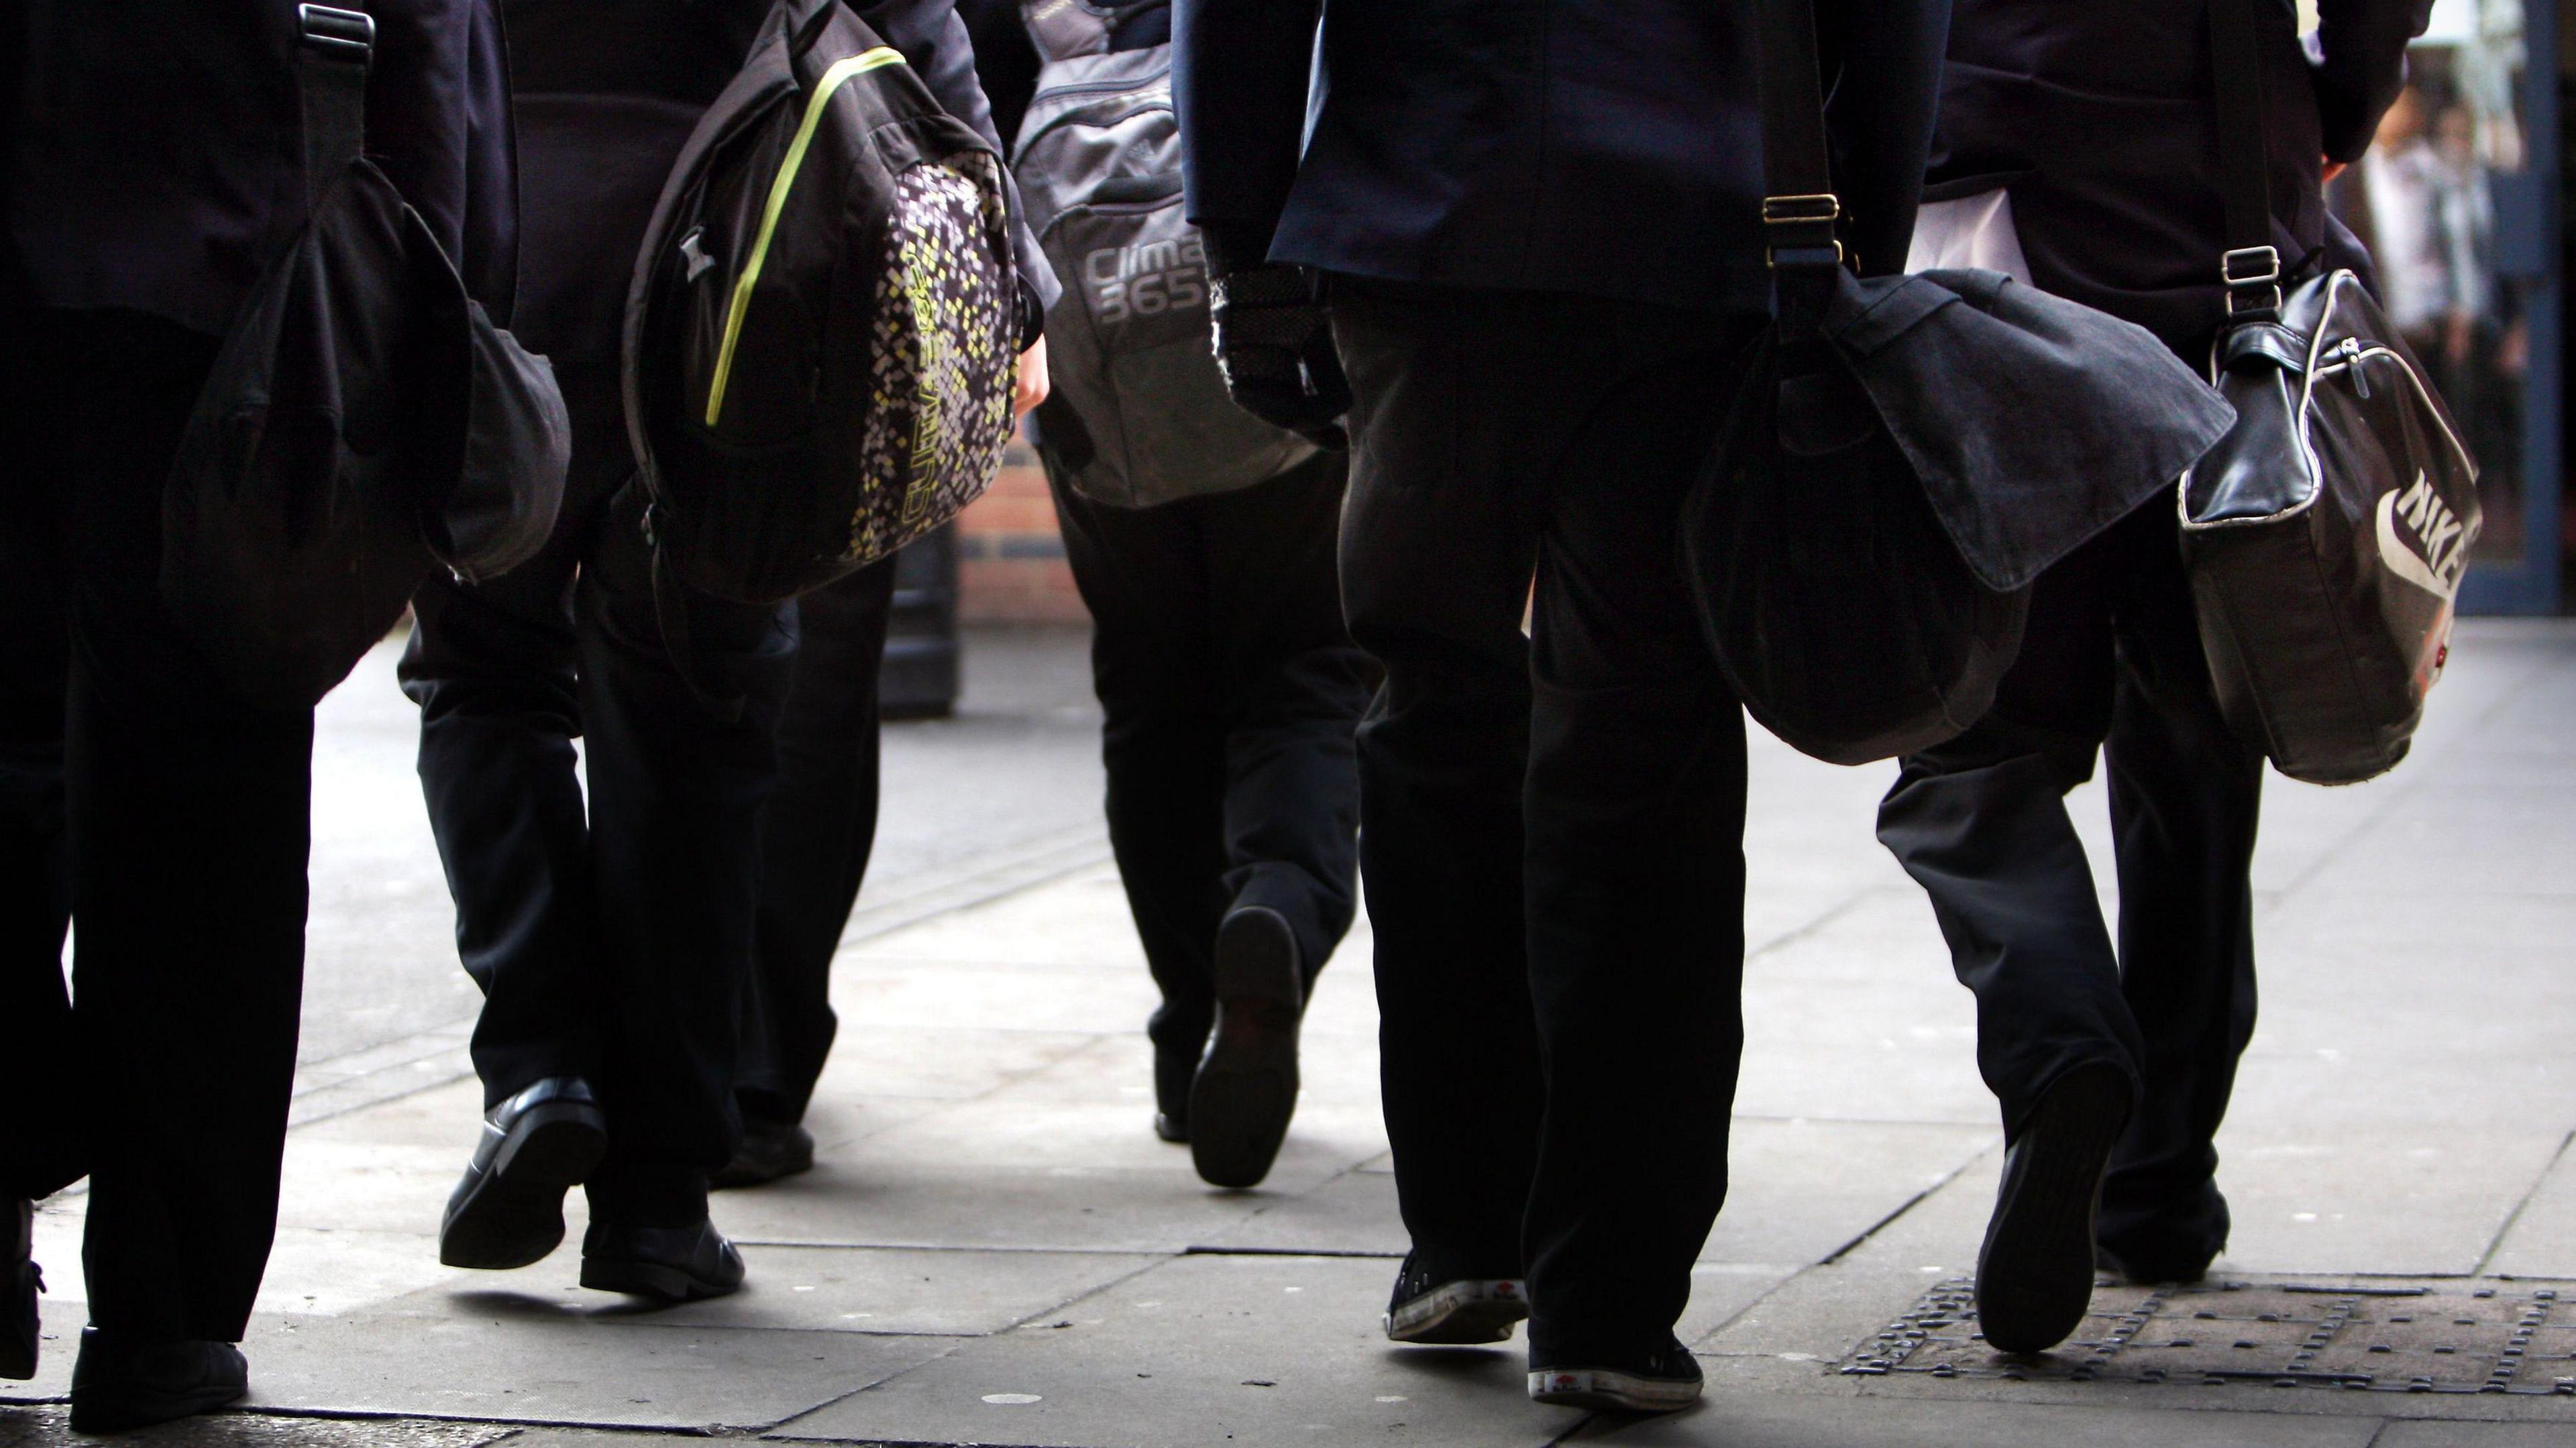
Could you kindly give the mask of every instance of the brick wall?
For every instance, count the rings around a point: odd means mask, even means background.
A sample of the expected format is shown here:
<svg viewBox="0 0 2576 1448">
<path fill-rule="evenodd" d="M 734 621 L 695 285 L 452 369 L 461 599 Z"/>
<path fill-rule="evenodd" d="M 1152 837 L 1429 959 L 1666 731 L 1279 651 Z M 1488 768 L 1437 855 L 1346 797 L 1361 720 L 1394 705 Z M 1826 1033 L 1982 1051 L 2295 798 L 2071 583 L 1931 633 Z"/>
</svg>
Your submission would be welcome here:
<svg viewBox="0 0 2576 1448">
<path fill-rule="evenodd" d="M 1015 442 L 993 486 L 959 516 L 960 618 L 965 623 L 1047 624 L 1086 624 L 1089 617 L 1074 587 L 1045 480 L 1032 452 Z"/>
</svg>

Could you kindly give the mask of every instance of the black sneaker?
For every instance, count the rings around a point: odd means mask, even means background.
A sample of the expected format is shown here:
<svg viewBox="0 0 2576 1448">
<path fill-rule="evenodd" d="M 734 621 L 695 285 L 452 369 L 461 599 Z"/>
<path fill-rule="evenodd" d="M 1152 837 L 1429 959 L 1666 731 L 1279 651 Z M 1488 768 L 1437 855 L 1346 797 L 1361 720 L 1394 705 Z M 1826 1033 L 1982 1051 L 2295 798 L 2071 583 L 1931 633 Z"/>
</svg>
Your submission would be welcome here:
<svg viewBox="0 0 2576 1448">
<path fill-rule="evenodd" d="M 2215 1254 L 2201 1251 L 2169 1251 L 2158 1253 L 2118 1252 L 2097 1243 L 2095 1249 L 2095 1271 L 2115 1285 L 2159 1286 L 2166 1285 L 2193 1285 L 2204 1281 Z"/>
<path fill-rule="evenodd" d="M 802 1125 L 745 1115 L 742 1139 L 729 1163 L 710 1177 L 709 1186 L 718 1189 L 753 1187 L 812 1170 L 816 1141 Z"/>
<path fill-rule="evenodd" d="M 207 1341 L 135 1343 L 92 1327 L 83 1331 L 71 1383 L 70 1428 L 81 1434 L 113 1433 L 194 1415 L 235 1402 L 247 1393 L 247 1362 L 235 1344 Z"/>
<path fill-rule="evenodd" d="M 32 1259 L 33 1201 L 13 1198 L 6 1221 L 0 1223 L 0 1229 L 9 1235 L 0 1238 L 0 1379 L 24 1380 L 35 1376 L 40 1351 L 38 1294 L 43 1291 L 42 1273 Z"/>
<path fill-rule="evenodd" d="M 2094 1063 L 2066 1073 L 2042 1095 L 2007 1156 L 1997 1206 L 1978 1258 L 1976 1296 L 1979 1325 L 1989 1346 L 2002 1353 L 2041 1353 L 2065 1340 L 2083 1322 L 2094 1283 L 2095 1225 L 2104 1170 L 2130 1115 L 2134 1093 L 2128 1076 L 2114 1065 Z"/>
<path fill-rule="evenodd" d="M 606 1149 L 605 1119 L 587 1083 L 577 1076 L 541 1079 L 489 1111 L 468 1168 L 446 1206 L 439 1239 L 439 1261 L 448 1266 L 504 1271 L 529 1265 L 550 1254 L 566 1234 L 561 1202 L 566 1191 L 586 1181 Z"/>
<path fill-rule="evenodd" d="M 1298 1092 L 1298 1035 L 1305 994 L 1297 943 L 1285 918 L 1268 907 L 1245 906 L 1228 913 L 1220 927 L 1213 956 L 1217 1017 L 1211 1041 L 1194 1077 L 1189 1095 L 1187 1125 L 1194 1166 L 1205 1181 L 1221 1187 L 1250 1188 L 1265 1178 L 1283 1142 Z"/>
<path fill-rule="evenodd" d="M 1528 1316 L 1527 1298 L 1521 1280 L 1509 1278 L 1460 1278 L 1437 1280 L 1409 1254 L 1398 1276 L 1383 1323 L 1386 1336 L 1393 1342 L 1424 1345 L 1471 1345 L 1503 1342 L 1511 1338 L 1515 1325 Z"/>
<path fill-rule="evenodd" d="M 1677 1338 L 1647 1361 L 1621 1364 L 1589 1364 L 1574 1362 L 1544 1367 L 1534 1362 L 1528 1375 L 1528 1395 L 1532 1400 L 1550 1405 L 1635 1413 L 1666 1413 L 1690 1407 L 1701 1397 L 1704 1379 L 1696 1357 Z"/>
<path fill-rule="evenodd" d="M 643 1297 L 670 1305 L 728 1295 L 739 1289 L 747 1273 L 740 1252 L 707 1219 L 692 1226 L 676 1228 L 643 1227 L 594 1222 L 585 1235 L 579 1281 L 582 1287 Z"/>
</svg>

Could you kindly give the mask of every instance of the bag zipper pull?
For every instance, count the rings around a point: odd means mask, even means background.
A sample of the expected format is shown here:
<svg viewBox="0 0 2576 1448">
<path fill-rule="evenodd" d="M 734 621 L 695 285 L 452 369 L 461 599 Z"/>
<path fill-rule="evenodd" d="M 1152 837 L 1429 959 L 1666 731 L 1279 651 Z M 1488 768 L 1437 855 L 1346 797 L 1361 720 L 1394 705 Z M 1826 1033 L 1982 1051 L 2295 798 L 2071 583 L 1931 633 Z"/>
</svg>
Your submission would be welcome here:
<svg viewBox="0 0 2576 1448">
<path fill-rule="evenodd" d="M 2368 400 L 2372 397 L 2371 390 L 2361 365 L 2361 344 L 2357 338 L 2346 338 L 2337 348 L 2345 355 L 2347 370 L 2359 399 Z"/>
</svg>

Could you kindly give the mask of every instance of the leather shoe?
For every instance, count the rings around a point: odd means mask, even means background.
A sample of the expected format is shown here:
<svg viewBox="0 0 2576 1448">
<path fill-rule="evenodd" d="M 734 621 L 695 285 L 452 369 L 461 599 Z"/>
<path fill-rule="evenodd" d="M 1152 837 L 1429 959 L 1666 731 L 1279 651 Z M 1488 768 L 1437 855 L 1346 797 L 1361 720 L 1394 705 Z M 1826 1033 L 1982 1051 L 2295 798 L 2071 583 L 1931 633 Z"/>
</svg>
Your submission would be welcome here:
<svg viewBox="0 0 2576 1448">
<path fill-rule="evenodd" d="M 516 1269 L 543 1259 L 564 1239 L 562 1199 L 566 1190 L 587 1180 L 606 1149 L 605 1119 L 588 1084 L 577 1076 L 544 1077 L 489 1111 L 469 1166 L 447 1204 L 440 1233 L 439 1260 L 449 1266 L 493 1270 Z"/>
<path fill-rule="evenodd" d="M 706 1218 L 691 1226 L 674 1228 L 592 1222 L 585 1237 L 579 1283 L 586 1288 L 649 1298 L 670 1305 L 727 1295 L 740 1289 L 746 1269 L 738 1250 Z"/>
<path fill-rule="evenodd" d="M 1976 1297 L 1979 1326 L 1989 1346 L 2003 1353 L 2026 1354 L 2044 1352 L 2070 1336 L 2084 1320 L 2094 1283 L 2095 1229 L 2104 1170 L 2128 1119 L 2135 1094 L 2129 1076 L 2116 1066 L 2098 1062 L 2066 1072 L 2042 1094 L 2007 1154 L 1998 1203 L 1978 1258 Z"/>
<path fill-rule="evenodd" d="M 135 1342 L 93 1327 L 84 1329 L 71 1383 L 70 1428 L 79 1433 L 112 1433 L 197 1414 L 237 1401 L 247 1393 L 247 1362 L 235 1344 L 209 1341 Z"/>
<path fill-rule="evenodd" d="M 1214 981 L 1217 1003 L 1215 1030 L 1189 1090 L 1187 1125 L 1194 1166 L 1205 1181 L 1223 1188 L 1250 1188 L 1264 1179 L 1283 1143 L 1299 1090 L 1298 1037 L 1305 992 L 1297 942 L 1284 916 L 1265 906 L 1245 906 L 1228 913 L 1220 927 L 1214 951 Z"/>
<path fill-rule="evenodd" d="M 39 1324 L 38 1295 L 43 1289 L 42 1274 L 32 1259 L 33 1202 L 22 1198 L 9 1201 L 9 1216 L 0 1226 L 8 1235 L 0 1238 L 0 1379 L 30 1379 L 36 1372 L 39 1350 Z"/>
<path fill-rule="evenodd" d="M 789 1176 L 810 1171 L 814 1164 L 815 1142 L 810 1132 L 797 1123 L 772 1120 L 745 1115 L 741 1141 L 729 1162 L 710 1177 L 709 1186 L 719 1189 L 759 1186 Z"/>
</svg>

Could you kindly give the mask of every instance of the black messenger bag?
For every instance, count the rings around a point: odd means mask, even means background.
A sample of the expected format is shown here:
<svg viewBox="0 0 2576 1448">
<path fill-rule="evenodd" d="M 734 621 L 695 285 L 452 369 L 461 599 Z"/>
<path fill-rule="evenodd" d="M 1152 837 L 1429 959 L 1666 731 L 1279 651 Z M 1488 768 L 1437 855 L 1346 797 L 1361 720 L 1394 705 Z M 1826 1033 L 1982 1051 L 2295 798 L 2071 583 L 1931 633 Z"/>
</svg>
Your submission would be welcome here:
<svg viewBox="0 0 2576 1448">
<path fill-rule="evenodd" d="M 398 620 L 414 591 L 435 565 L 470 580 L 505 572 L 543 547 L 559 509 L 569 453 L 569 425 L 551 368 L 484 315 L 428 226 L 362 151 L 364 90 L 375 39 L 369 15 L 303 4 L 298 49 L 307 223 L 256 284 L 198 396 L 164 492 L 161 588 L 183 626 L 229 686 L 246 700 L 282 708 L 309 707 L 335 686 Z"/>
<path fill-rule="evenodd" d="M 2233 421 L 2229 408 L 2145 329 L 1982 270 L 1859 279 L 1845 264 L 1821 98 L 1813 0 L 1762 0 L 1760 73 L 1768 187 L 1763 216 L 1775 286 L 1775 319 L 1753 345 L 1715 450 L 1685 505 L 1681 544 L 1708 640 L 1749 713 L 1790 745 L 1829 762 L 1855 764 L 1915 751 L 1956 735 L 1982 716 L 2018 650 L 2031 582 L 2046 568 L 2168 485 Z"/>
<path fill-rule="evenodd" d="M 2358 782 L 2392 769 L 2407 753 L 2427 695 L 2445 665 L 2456 591 L 2481 524 L 2475 464 L 2415 357 L 2352 270 L 2334 269 L 2283 290 L 2281 257 L 2272 244 L 2253 0 L 2214 0 L 2211 10 L 2229 247 L 2222 261 L 2227 319 L 2212 349 L 2212 380 L 2237 410 L 2238 425 L 2189 473 L 2179 494 L 2182 544 L 2216 696 L 2231 725 L 2287 776 L 2320 785 Z"/>
</svg>

